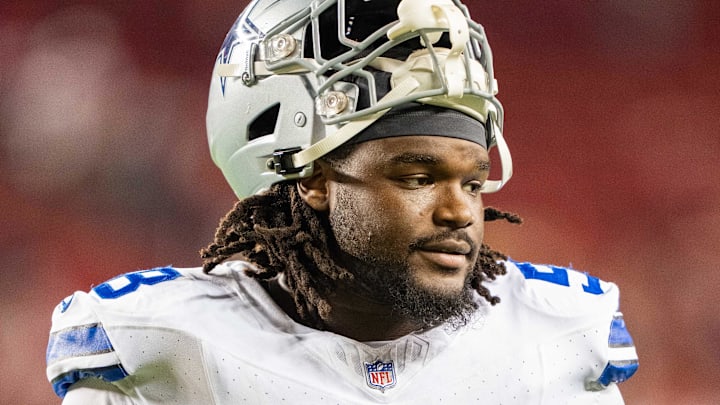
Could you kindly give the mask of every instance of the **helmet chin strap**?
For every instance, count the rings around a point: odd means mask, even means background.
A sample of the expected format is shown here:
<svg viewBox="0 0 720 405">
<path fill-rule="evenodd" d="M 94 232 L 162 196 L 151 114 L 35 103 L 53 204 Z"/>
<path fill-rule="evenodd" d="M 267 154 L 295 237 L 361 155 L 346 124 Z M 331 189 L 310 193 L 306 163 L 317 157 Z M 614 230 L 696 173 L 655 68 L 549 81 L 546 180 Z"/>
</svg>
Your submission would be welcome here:
<svg viewBox="0 0 720 405">
<path fill-rule="evenodd" d="M 483 185 L 481 189 L 481 193 L 493 193 L 498 191 L 511 179 L 513 172 L 513 167 L 511 155 L 507 144 L 499 128 L 498 127 L 495 119 L 488 119 L 489 126 L 487 123 L 488 130 L 492 131 L 498 150 L 501 166 L 501 180 L 487 180 Z"/>
</svg>

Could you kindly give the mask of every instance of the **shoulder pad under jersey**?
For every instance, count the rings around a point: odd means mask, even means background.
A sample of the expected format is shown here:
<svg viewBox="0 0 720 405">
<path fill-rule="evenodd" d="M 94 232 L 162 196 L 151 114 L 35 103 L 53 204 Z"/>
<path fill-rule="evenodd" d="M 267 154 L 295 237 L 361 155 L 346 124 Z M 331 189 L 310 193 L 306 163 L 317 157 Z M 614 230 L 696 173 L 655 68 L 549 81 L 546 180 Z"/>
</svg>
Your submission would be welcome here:
<svg viewBox="0 0 720 405">
<path fill-rule="evenodd" d="M 47 376 L 58 396 L 63 397 L 72 384 L 84 378 L 98 378 L 110 382 L 114 382 L 128 376 L 103 325 L 103 319 L 98 313 L 99 306 L 114 302 L 146 285 L 152 285 L 179 278 L 182 274 L 174 268 L 165 267 L 125 274 L 114 278 L 95 287 L 88 293 L 78 291 L 65 299 L 54 309 L 52 320 L 52 326 L 46 355 L 47 369 Z M 134 311 L 133 306 L 141 306 L 141 303 L 123 303 L 123 311 Z"/>
<path fill-rule="evenodd" d="M 550 265 L 541 265 L 524 262 L 507 261 L 505 264 L 509 273 L 521 273 L 522 281 L 518 282 L 519 288 L 518 294 L 522 295 L 522 299 L 527 301 L 538 311 L 568 316 L 600 313 L 611 314 L 617 309 L 619 300 L 619 291 L 614 283 L 604 281 L 587 273 L 563 267 Z"/>
<path fill-rule="evenodd" d="M 638 356 L 631 336 L 627 329 L 622 314 L 618 311 L 619 301 L 619 290 L 615 284 L 601 280 L 587 273 L 563 267 L 547 265 L 537 265 L 531 263 L 509 261 L 505 263 L 511 276 L 516 269 L 521 273 L 524 280 L 521 284 L 520 295 L 534 308 L 539 311 L 564 317 L 569 316 L 589 317 L 609 323 L 607 346 L 602 348 L 605 352 L 607 363 L 600 376 L 586 382 L 586 389 L 594 391 L 603 389 L 614 383 L 622 382 L 630 378 L 638 369 Z"/>
</svg>

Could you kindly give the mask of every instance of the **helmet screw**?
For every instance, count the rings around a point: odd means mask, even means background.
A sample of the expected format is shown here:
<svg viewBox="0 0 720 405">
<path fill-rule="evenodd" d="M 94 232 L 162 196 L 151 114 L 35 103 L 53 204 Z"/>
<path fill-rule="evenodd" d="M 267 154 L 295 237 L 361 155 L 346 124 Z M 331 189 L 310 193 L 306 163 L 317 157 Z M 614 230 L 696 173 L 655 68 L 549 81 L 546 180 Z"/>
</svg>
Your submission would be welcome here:
<svg viewBox="0 0 720 405">
<path fill-rule="evenodd" d="M 307 119 L 305 115 L 301 112 L 297 112 L 294 117 L 294 122 L 296 126 L 301 127 L 305 126 Z"/>
<path fill-rule="evenodd" d="M 296 50 L 296 39 L 288 34 L 279 34 L 272 36 L 266 46 L 267 60 L 271 62 L 276 62 L 289 56 Z"/>
<path fill-rule="evenodd" d="M 318 111 L 321 115 L 328 116 L 336 115 L 344 111 L 348 104 L 348 98 L 346 94 L 342 92 L 338 91 L 331 91 L 321 97 L 318 104 Z"/>
</svg>

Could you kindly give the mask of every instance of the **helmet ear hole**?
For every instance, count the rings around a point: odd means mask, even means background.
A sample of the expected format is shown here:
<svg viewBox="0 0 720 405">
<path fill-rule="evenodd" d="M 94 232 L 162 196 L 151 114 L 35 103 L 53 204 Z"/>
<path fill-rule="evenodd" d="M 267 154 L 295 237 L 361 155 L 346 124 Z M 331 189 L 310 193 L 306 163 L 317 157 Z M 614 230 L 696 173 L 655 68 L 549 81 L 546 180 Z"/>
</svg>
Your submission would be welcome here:
<svg viewBox="0 0 720 405">
<path fill-rule="evenodd" d="M 249 126 L 247 135 L 249 141 L 268 135 L 273 134 L 275 131 L 279 115 L 280 103 L 276 103 L 259 115 Z"/>
</svg>

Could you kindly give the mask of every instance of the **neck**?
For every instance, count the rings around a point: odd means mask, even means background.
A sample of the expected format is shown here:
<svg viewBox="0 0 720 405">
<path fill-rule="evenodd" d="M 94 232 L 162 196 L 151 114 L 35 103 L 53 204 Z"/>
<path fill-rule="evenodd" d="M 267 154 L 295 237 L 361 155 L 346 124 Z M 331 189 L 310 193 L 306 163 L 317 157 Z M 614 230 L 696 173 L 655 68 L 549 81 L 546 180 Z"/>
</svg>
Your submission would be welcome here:
<svg viewBox="0 0 720 405">
<path fill-rule="evenodd" d="M 402 316 L 393 311 L 391 305 L 357 294 L 351 287 L 342 283 L 328 300 L 330 305 L 330 310 L 323 320 L 327 331 L 347 337 L 360 342 L 381 341 L 393 340 L 423 329 L 423 325 L 417 322 Z M 268 291 L 276 303 L 295 321 L 301 324 L 312 327 L 297 314 L 294 302 L 289 292 L 284 289 L 276 279 L 268 284 Z"/>
<path fill-rule="evenodd" d="M 354 291 L 348 291 L 347 286 L 340 286 L 330 299 L 331 309 L 325 320 L 328 330 L 361 342 L 393 340 L 423 329 L 423 325 L 413 320 L 403 316 L 394 311 L 391 304 L 375 300 L 358 294 Z"/>
</svg>

